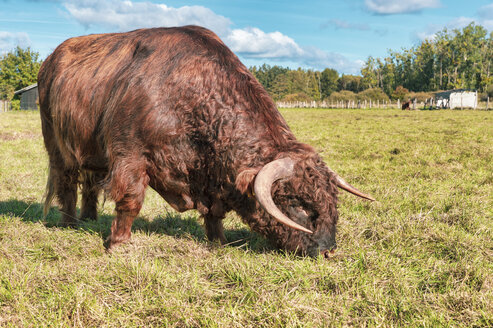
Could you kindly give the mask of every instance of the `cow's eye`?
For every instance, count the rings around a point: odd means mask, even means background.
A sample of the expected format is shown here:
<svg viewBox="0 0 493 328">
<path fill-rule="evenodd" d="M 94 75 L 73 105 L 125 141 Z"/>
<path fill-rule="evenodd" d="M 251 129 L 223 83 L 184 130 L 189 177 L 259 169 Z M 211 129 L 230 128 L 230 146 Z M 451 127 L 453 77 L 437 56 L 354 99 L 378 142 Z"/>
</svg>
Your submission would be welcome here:
<svg viewBox="0 0 493 328">
<path fill-rule="evenodd" d="M 309 214 L 300 206 L 297 206 L 293 207 L 289 207 L 289 214 L 294 217 L 300 220 L 304 221 L 308 220 L 309 216 Z"/>
</svg>

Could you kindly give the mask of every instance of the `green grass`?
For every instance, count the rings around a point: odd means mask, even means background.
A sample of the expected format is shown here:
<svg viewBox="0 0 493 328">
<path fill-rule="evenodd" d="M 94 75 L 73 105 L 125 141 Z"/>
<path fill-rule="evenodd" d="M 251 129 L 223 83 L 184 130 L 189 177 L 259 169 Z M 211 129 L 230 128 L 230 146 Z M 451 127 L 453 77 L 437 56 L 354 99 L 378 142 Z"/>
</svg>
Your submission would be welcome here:
<svg viewBox="0 0 493 328">
<path fill-rule="evenodd" d="M 47 160 L 40 131 L 39 113 L 33 112 L 0 113 L 0 326 L 29 327 L 140 327 L 144 326 L 211 327 L 317 327 L 325 326 L 452 327 L 492 327 L 493 320 L 493 113 L 482 111 L 432 111 L 291 109 L 281 111 L 299 139 L 312 145 L 321 153 L 329 166 L 357 187 L 377 198 L 378 202 L 370 203 L 346 194 L 340 195 L 338 235 L 338 255 L 330 261 L 298 257 L 275 250 L 261 237 L 249 231 L 232 212 L 225 221 L 226 236 L 231 245 L 224 247 L 206 241 L 196 212 L 176 213 L 153 191 L 148 191 L 143 210 L 134 224 L 132 243 L 119 247 L 112 255 L 105 252 L 102 243 L 108 233 L 114 205 L 107 200 L 101 208 L 98 222 L 83 223 L 76 229 L 58 228 L 59 214 L 54 208 L 43 221 L 40 205 L 47 176 Z"/>
</svg>

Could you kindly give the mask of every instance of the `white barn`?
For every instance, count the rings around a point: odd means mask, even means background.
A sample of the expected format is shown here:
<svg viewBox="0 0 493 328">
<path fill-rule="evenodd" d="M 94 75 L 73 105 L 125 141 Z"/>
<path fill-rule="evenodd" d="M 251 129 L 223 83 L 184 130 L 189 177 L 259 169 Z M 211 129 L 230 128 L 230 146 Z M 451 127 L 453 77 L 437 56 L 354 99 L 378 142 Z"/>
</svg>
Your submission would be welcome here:
<svg viewBox="0 0 493 328">
<path fill-rule="evenodd" d="M 450 90 L 448 91 L 435 93 L 435 103 L 437 108 L 448 108 L 452 109 L 457 108 L 477 108 L 478 100 L 478 96 L 476 91 L 471 91 L 464 89 L 456 89 L 454 90 Z"/>
</svg>

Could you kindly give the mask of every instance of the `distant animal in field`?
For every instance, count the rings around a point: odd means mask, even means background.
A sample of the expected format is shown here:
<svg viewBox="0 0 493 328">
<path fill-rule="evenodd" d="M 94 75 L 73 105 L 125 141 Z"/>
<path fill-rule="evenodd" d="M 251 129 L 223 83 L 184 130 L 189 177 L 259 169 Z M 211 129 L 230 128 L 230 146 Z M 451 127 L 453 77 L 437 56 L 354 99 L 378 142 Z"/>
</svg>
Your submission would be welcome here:
<svg viewBox="0 0 493 328">
<path fill-rule="evenodd" d="M 77 187 L 82 189 L 81 219 L 97 219 L 97 197 L 103 190 L 116 204 L 116 213 L 105 246 L 109 249 L 130 239 L 132 223 L 142 206 L 146 189 L 152 187 L 178 212 L 195 209 L 203 216 L 207 239 L 225 242 L 222 221 L 227 212 L 234 210 L 251 229 L 266 237 L 279 247 L 306 255 L 327 257 L 336 249 L 337 197 L 339 187 L 367 199 L 372 199 L 347 183 L 329 168 L 311 146 L 298 142 L 267 92 L 240 61 L 212 31 L 196 26 L 142 29 L 126 33 L 89 35 L 67 39 L 43 63 L 38 76 L 42 129 L 45 144 L 49 157 L 49 173 L 45 204 L 45 214 L 54 198 L 58 201 L 63 225 L 76 225 Z"/>
<path fill-rule="evenodd" d="M 402 106 L 402 110 L 411 110 L 411 104 L 412 104 L 411 100 L 407 100 L 409 101 L 403 103 Z"/>
</svg>

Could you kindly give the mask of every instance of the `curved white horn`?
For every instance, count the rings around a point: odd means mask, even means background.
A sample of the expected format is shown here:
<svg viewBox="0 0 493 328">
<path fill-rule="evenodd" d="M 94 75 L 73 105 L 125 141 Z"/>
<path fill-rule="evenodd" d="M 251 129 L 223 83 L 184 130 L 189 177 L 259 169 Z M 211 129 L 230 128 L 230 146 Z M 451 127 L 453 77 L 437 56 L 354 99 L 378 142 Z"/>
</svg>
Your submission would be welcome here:
<svg viewBox="0 0 493 328">
<path fill-rule="evenodd" d="M 362 192 L 347 182 L 341 177 L 338 174 L 331 170 L 331 173 L 333 173 L 336 179 L 336 183 L 338 187 L 355 195 L 362 198 L 367 199 L 371 201 L 375 201 L 376 200 L 372 197 Z"/>
<path fill-rule="evenodd" d="M 254 188 L 255 196 L 263 208 L 279 222 L 295 229 L 309 233 L 313 233 L 312 231 L 300 225 L 288 218 L 285 214 L 281 212 L 272 199 L 271 192 L 272 185 L 275 181 L 292 175 L 294 166 L 294 161 L 289 158 L 283 158 L 281 159 L 275 160 L 267 164 L 260 170 L 255 179 Z"/>
</svg>

